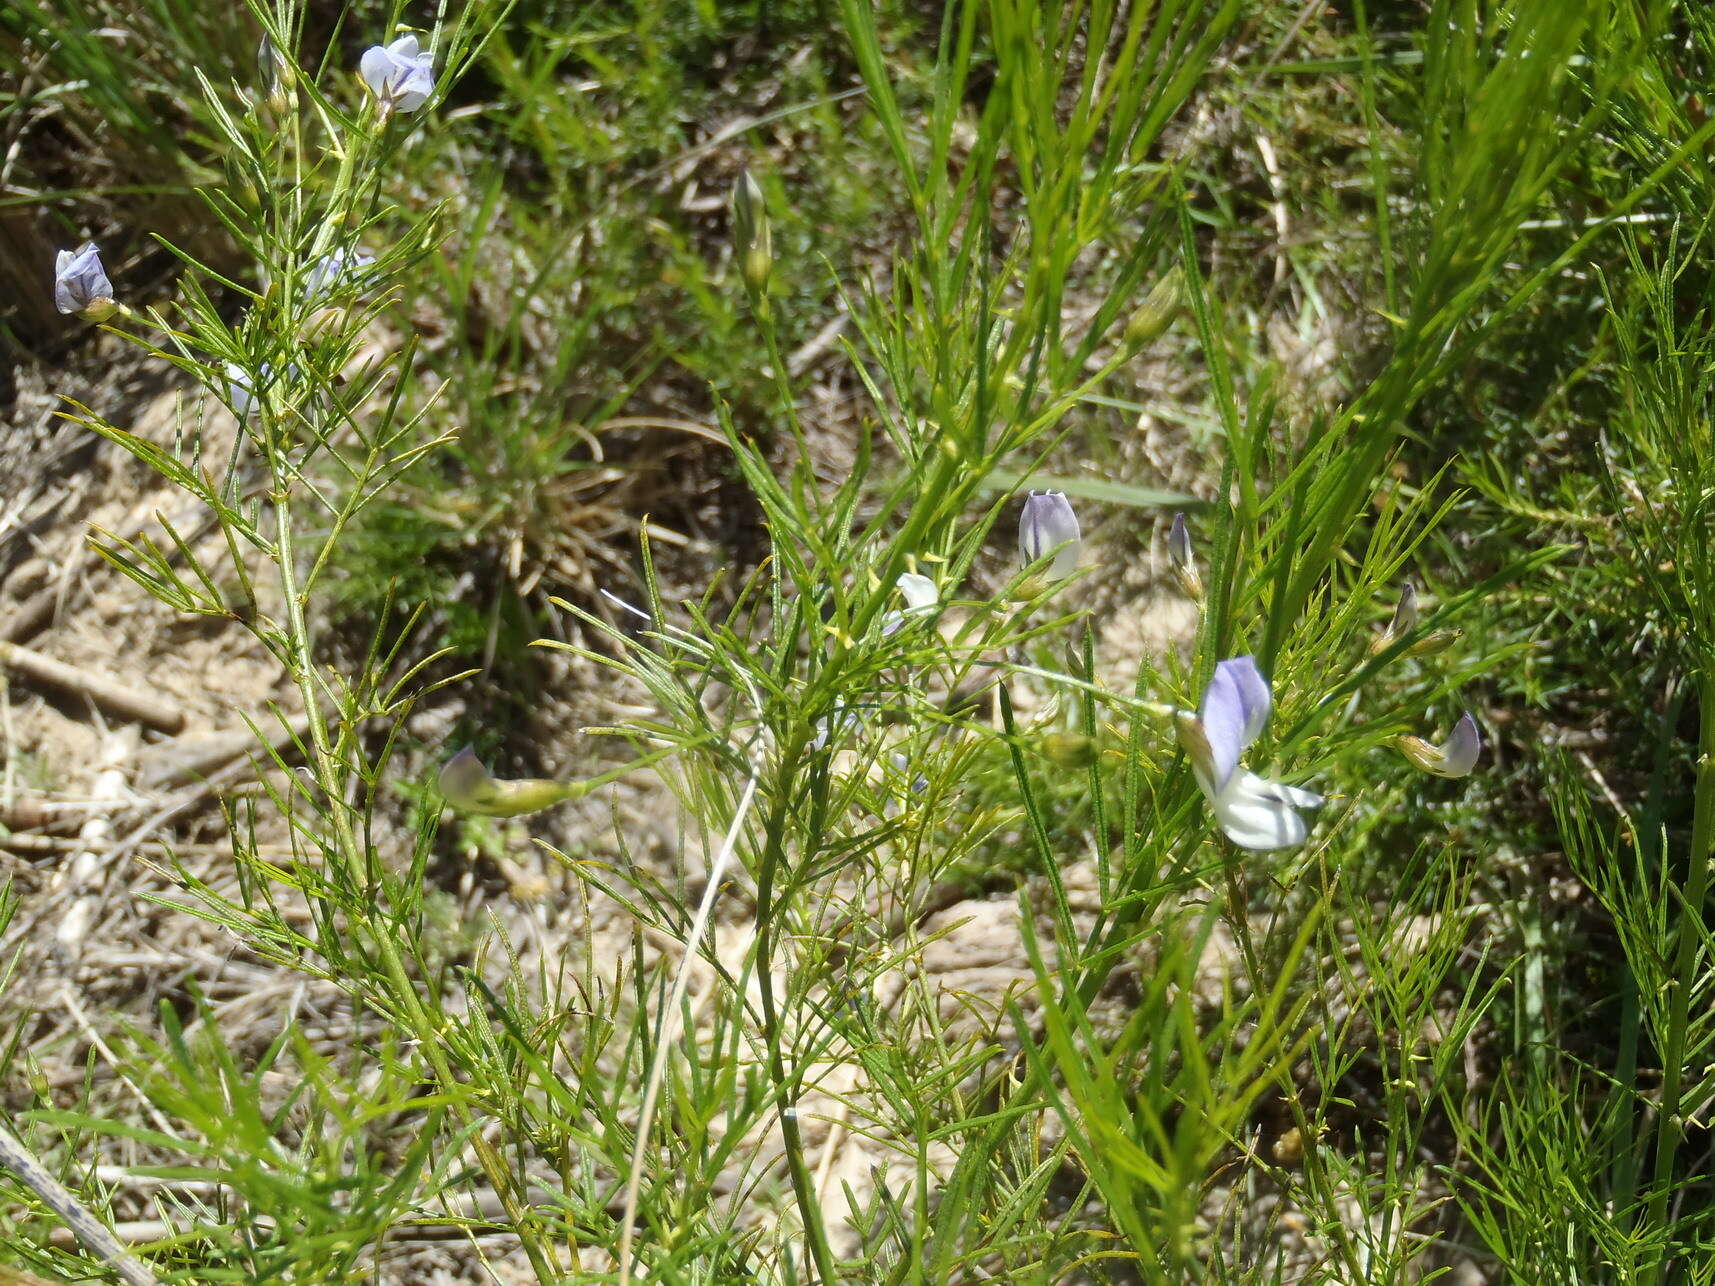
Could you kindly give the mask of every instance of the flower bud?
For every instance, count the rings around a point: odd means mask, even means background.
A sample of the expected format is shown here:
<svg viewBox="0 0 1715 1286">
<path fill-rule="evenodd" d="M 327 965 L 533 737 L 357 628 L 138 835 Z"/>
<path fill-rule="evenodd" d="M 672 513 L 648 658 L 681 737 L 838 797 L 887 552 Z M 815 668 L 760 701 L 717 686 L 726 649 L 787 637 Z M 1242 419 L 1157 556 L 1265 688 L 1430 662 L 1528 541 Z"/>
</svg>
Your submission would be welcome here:
<svg viewBox="0 0 1715 1286">
<path fill-rule="evenodd" d="M 295 72 L 290 62 L 273 42 L 270 36 L 264 33 L 257 50 L 257 61 L 259 78 L 267 106 L 277 117 L 285 114 L 290 110 L 295 82 Z"/>
<path fill-rule="evenodd" d="M 1066 731 L 1058 731 L 1045 734 L 1040 745 L 1044 756 L 1057 767 L 1067 769 L 1087 768 L 1096 761 L 1097 747 L 1095 740 L 1086 734 Z"/>
<path fill-rule="evenodd" d="M 384 46 L 373 46 L 366 50 L 360 59 L 360 75 L 377 101 L 383 118 L 395 111 L 414 112 L 423 106 L 435 90 L 432 57 L 420 53 L 418 39 L 412 35 L 404 35 Z"/>
<path fill-rule="evenodd" d="M 1416 629 L 1419 618 L 1416 590 L 1410 581 L 1403 584 L 1395 612 L 1389 624 L 1373 641 L 1370 648 L 1371 656 L 1379 653 Z"/>
<path fill-rule="evenodd" d="M 465 747 L 444 765 L 439 776 L 439 787 L 448 804 L 457 810 L 486 816 L 513 817 L 537 811 L 574 797 L 582 791 L 579 785 L 539 779 L 502 780 L 494 778 L 469 747 Z"/>
<path fill-rule="evenodd" d="M 765 289 L 772 269 L 771 232 L 765 197 L 759 185 L 746 169 L 741 171 L 732 191 L 731 212 L 735 250 L 743 279 L 751 290 L 760 293 Z"/>
<path fill-rule="evenodd" d="M 1174 574 L 1185 593 L 1195 602 L 1202 602 L 1204 592 L 1184 514 L 1175 514 L 1169 532 L 1167 546 L 1170 563 Z"/>
<path fill-rule="evenodd" d="M 1051 580 L 1062 580 L 1076 572 L 1081 541 L 1081 534 L 1077 518 L 1065 494 L 1057 491 L 1037 492 L 1032 491 L 1025 500 L 1020 519 L 1019 538 L 1022 555 L 1026 564 L 1034 564 L 1053 553 L 1053 560 L 1046 572 Z"/>
<path fill-rule="evenodd" d="M 1463 632 L 1459 630 L 1440 630 L 1431 632 L 1407 648 L 1403 654 L 1407 657 L 1422 657 L 1435 655 L 1448 649 L 1463 639 Z"/>
<path fill-rule="evenodd" d="M 1469 713 L 1464 713 L 1445 743 L 1437 747 L 1415 736 L 1405 735 L 1396 739 L 1396 746 L 1417 768 L 1434 775 L 1455 778 L 1469 774 L 1477 763 L 1481 750 L 1481 737 L 1474 719 Z"/>
<path fill-rule="evenodd" d="M 1177 265 L 1158 281 L 1128 321 L 1124 331 L 1124 340 L 1129 349 L 1139 349 L 1159 339 L 1171 326 L 1187 303 L 1184 274 Z"/>
<path fill-rule="evenodd" d="M 59 251 L 56 258 L 54 294 L 56 306 L 62 314 L 74 314 L 87 321 L 102 322 L 118 309 L 113 297 L 113 289 L 102 265 L 97 247 L 91 242 L 86 242 L 75 251 Z"/>
</svg>

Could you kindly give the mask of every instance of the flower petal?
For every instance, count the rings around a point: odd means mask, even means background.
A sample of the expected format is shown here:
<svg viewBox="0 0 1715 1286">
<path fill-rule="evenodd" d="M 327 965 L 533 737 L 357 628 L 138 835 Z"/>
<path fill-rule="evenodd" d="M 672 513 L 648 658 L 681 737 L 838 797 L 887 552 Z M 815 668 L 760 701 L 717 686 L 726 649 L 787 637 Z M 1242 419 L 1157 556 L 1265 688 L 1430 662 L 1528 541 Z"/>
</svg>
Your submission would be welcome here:
<svg viewBox="0 0 1715 1286">
<path fill-rule="evenodd" d="M 1481 735 L 1473 717 L 1468 712 L 1463 714 L 1448 739 L 1441 748 L 1444 762 L 1440 770 L 1441 776 L 1458 777 L 1469 774 L 1477 763 L 1482 747 Z"/>
<path fill-rule="evenodd" d="M 497 783 L 470 746 L 465 746 L 442 766 L 438 782 L 442 794 L 451 805 L 464 811 L 481 812 L 492 806 L 497 793 Z"/>
<path fill-rule="evenodd" d="M 390 77 L 395 65 L 387 49 L 380 46 L 373 46 L 365 50 L 360 60 L 360 73 L 366 85 L 378 99 L 386 96 Z"/>
<path fill-rule="evenodd" d="M 1032 564 L 1053 552 L 1054 557 L 1047 574 L 1054 580 L 1064 579 L 1076 572 L 1081 542 L 1080 527 L 1072 506 L 1063 491 L 1030 492 L 1020 514 L 1019 540 L 1024 562 Z"/>
<path fill-rule="evenodd" d="M 1244 713 L 1244 743 L 1247 747 L 1260 735 L 1268 720 L 1272 707 L 1272 695 L 1270 685 L 1261 673 L 1252 655 L 1244 655 L 1219 663 L 1216 670 L 1228 673 L 1238 689 Z"/>
<path fill-rule="evenodd" d="M 1265 850 L 1297 846 L 1308 837 L 1308 825 L 1296 810 L 1321 804 L 1321 797 L 1312 792 L 1266 780 L 1249 771 L 1240 769 L 1232 774 L 1225 785 L 1211 800 L 1212 811 L 1223 832 L 1236 846 L 1253 850 Z"/>
<path fill-rule="evenodd" d="M 1242 751 L 1254 741 L 1266 724 L 1272 704 L 1271 690 L 1252 657 L 1246 655 L 1218 662 L 1201 706 L 1200 713 L 1211 754 L 1211 771 L 1216 789 L 1220 789 L 1235 769 Z"/>
<path fill-rule="evenodd" d="M 938 602 L 938 590 L 934 581 L 923 575 L 907 572 L 900 575 L 895 583 L 911 609 L 933 608 Z"/>
</svg>

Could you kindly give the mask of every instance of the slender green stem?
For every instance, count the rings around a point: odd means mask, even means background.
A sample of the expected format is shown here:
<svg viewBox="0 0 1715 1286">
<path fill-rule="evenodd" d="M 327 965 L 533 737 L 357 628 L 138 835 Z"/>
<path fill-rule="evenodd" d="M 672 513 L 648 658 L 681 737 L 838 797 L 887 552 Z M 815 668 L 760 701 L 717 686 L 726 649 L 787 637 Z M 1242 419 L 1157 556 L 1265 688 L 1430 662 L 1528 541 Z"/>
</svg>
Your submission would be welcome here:
<svg viewBox="0 0 1715 1286">
<path fill-rule="evenodd" d="M 838 1280 L 804 1150 L 797 1118 L 798 1089 L 802 1077 L 796 1069 L 788 1075 L 782 1049 L 783 1033 L 774 993 L 772 969 L 776 874 L 786 860 L 783 838 L 791 824 L 790 798 L 803 760 L 804 737 L 785 754 L 777 776 L 774 802 L 765 827 L 766 840 L 758 877 L 755 968 L 770 1078 L 778 1089 L 777 1114 L 793 1190 L 810 1252 L 823 1286 L 829 1286 Z"/>
<path fill-rule="evenodd" d="M 268 457 L 273 480 L 272 500 L 276 521 L 278 565 L 294 678 L 306 707 L 314 771 L 334 832 L 334 848 L 348 881 L 368 865 L 346 804 L 342 773 L 314 668 L 314 648 L 296 567 L 296 549 L 291 494 L 293 471 L 277 444 L 268 446 Z M 435 1075 L 466 1127 L 478 1123 L 464 1096 L 457 1093 L 458 1082 L 444 1050 L 444 1028 L 432 1019 L 406 969 L 398 946 L 389 933 L 375 933 L 374 940 L 397 1003 Z M 560 1281 L 562 1273 L 549 1259 L 542 1237 L 514 1198 L 511 1177 L 491 1148 L 477 1149 L 484 1172 L 503 1205 L 539 1280 L 545 1285 Z"/>
<path fill-rule="evenodd" d="M 1662 1232 L 1659 1253 L 1650 1265 L 1645 1281 L 1654 1286 L 1666 1279 L 1670 1241 L 1665 1235 L 1674 1164 L 1685 1127 L 1681 1115 L 1686 1037 L 1707 899 L 1711 847 L 1715 840 L 1715 674 L 1706 671 L 1699 676 L 1700 725 L 1692 835 L 1681 907 L 1663 1056 L 1663 1083 L 1655 1136 L 1655 1151 L 1647 1227 Z"/>
</svg>

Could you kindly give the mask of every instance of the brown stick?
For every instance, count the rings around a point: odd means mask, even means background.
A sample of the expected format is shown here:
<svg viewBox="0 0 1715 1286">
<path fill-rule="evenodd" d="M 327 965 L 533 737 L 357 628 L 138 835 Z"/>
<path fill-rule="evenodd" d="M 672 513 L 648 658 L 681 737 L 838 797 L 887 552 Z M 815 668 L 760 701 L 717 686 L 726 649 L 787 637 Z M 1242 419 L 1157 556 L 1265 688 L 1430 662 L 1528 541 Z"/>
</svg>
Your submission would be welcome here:
<svg viewBox="0 0 1715 1286">
<path fill-rule="evenodd" d="M 35 634 L 51 616 L 58 598 L 58 588 L 53 585 L 39 591 L 19 605 L 5 621 L 0 623 L 0 642 L 16 642 Z"/>
<path fill-rule="evenodd" d="M 15 644 L 0 642 L 0 664 L 30 678 L 87 697 L 107 710 L 170 734 L 177 734 L 185 725 L 185 715 L 178 707 L 152 695 L 129 688 L 103 676 L 84 671 Z"/>
</svg>

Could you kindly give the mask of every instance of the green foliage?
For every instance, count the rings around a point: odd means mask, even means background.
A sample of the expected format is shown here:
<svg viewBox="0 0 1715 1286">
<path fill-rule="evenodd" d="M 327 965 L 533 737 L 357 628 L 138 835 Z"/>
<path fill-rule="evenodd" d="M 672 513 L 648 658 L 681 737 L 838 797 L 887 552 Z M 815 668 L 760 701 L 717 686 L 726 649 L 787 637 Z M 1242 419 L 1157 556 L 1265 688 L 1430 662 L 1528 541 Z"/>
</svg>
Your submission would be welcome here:
<svg viewBox="0 0 1715 1286">
<path fill-rule="evenodd" d="M 386 32 L 370 8 L 338 13 L 327 58 L 306 56 L 325 14 L 294 6 L 252 13 L 299 57 L 278 95 L 258 93 L 236 29 L 210 35 L 170 6 L 124 11 L 163 39 L 142 50 L 70 27 L 115 12 L 14 6 L 6 66 L 42 53 L 71 122 L 102 129 L 205 203 L 195 237 L 156 227 L 180 266 L 173 294 L 112 328 L 235 412 L 235 445 L 187 413 L 170 446 L 73 404 L 67 413 L 197 501 L 225 537 L 219 556 L 166 525 L 99 551 L 138 586 L 182 612 L 241 624 L 297 689 L 301 725 L 283 710 L 252 712 L 266 750 L 256 793 L 228 813 L 238 882 L 227 888 L 174 865 L 178 888 L 157 900 L 226 929 L 254 958 L 339 990 L 364 1033 L 331 1057 L 288 1021 L 258 1051 L 223 1034 L 212 1009 L 164 1008 L 105 1054 L 140 1118 L 90 1094 L 74 1110 L 41 1102 L 24 1118 L 69 1184 L 92 1139 L 126 1141 L 166 1160 L 156 1267 L 192 1279 L 349 1281 L 376 1273 L 385 1238 L 430 1223 L 509 1237 L 541 1281 L 1415 1281 L 1453 1244 L 1479 1245 L 1498 1274 L 1537 1281 L 1703 1281 L 1709 1242 L 1707 1160 L 1698 1144 L 1712 1098 L 1707 856 L 1715 836 L 1706 128 L 1683 91 L 1715 49 L 1700 10 L 1438 0 L 1421 16 L 1354 15 L 1296 64 L 1292 18 L 1231 1 L 839 5 L 470 3 L 429 32 L 444 92 L 420 116 L 388 116 L 344 70 L 343 47 Z M 580 895 L 632 929 L 627 952 L 538 963 L 432 886 L 441 800 L 400 785 L 409 715 L 480 656 L 506 685 L 532 639 L 609 674 L 628 713 L 605 729 L 679 806 L 677 823 L 707 859 L 662 878 L 637 862 L 549 849 Z M 1195 640 L 1115 682 L 1098 661 L 1101 623 L 1045 567 L 1017 568 L 1010 529 L 1020 488 L 1065 486 L 1132 519 L 1183 498 L 1066 463 L 1116 412 L 1141 413 L 1131 365 L 1159 350 L 1196 369 L 1194 446 L 1212 454 L 1196 515 L 1202 598 Z M 1336 392 L 1306 395 L 1278 361 L 1259 322 L 1271 299 L 1219 255 L 1257 205 L 1194 138 L 1206 104 L 1241 100 L 1265 132 L 1318 132 L 1291 113 L 1310 96 L 1360 155 L 1346 167 L 1360 197 L 1325 199 L 1329 224 L 1351 224 L 1353 248 L 1282 245 L 1271 289 L 1334 309 L 1319 284 L 1337 276 L 1381 323 Z M 1407 732 L 1437 739 L 1484 692 L 1592 713 L 1598 672 L 1615 668 L 1600 619 L 1663 645 L 1649 677 L 1605 674 L 1633 702 L 1672 684 L 1653 726 L 1662 749 L 1599 805 L 1566 757 L 1508 739 L 1533 811 L 1515 812 L 1500 785 L 1423 783 L 1388 748 Z M 1245 754 L 1263 786 L 1313 780 L 1329 797 L 1312 841 L 1301 849 L 1242 851 L 1214 827 L 1179 711 L 1197 706 L 1219 659 L 1253 653 L 1270 676 L 1273 723 Z M 1552 834 L 1611 938 L 1617 1037 L 1577 1042 L 1576 932 L 1549 922 L 1530 864 Z M 962 928 L 946 891 L 1013 890 L 1011 975 L 987 996 L 950 994 L 927 964 Z M 728 574 L 687 595 L 662 573 L 677 535 L 709 516 L 683 477 L 743 500 Z M 798 353 L 842 309 L 847 458 L 831 469 Z M 1580 321 L 1486 425 L 1438 434 L 1529 365 L 1517 337 Z M 1539 430 L 1582 434 L 1596 465 L 1541 479 Z M 735 247 L 726 190 L 748 163 L 759 185 L 749 244 Z M 0 1246 L 23 1253 L 46 1217 L 0 1212 Z M 155 117 L 157 83 L 191 126 L 176 143 Z M 491 861 L 513 832 L 476 823 L 470 840 Z M 327 256 L 376 255 L 329 287 Z M 835 1169 L 842 1138 L 862 1138 L 863 1166 Z"/>
</svg>

